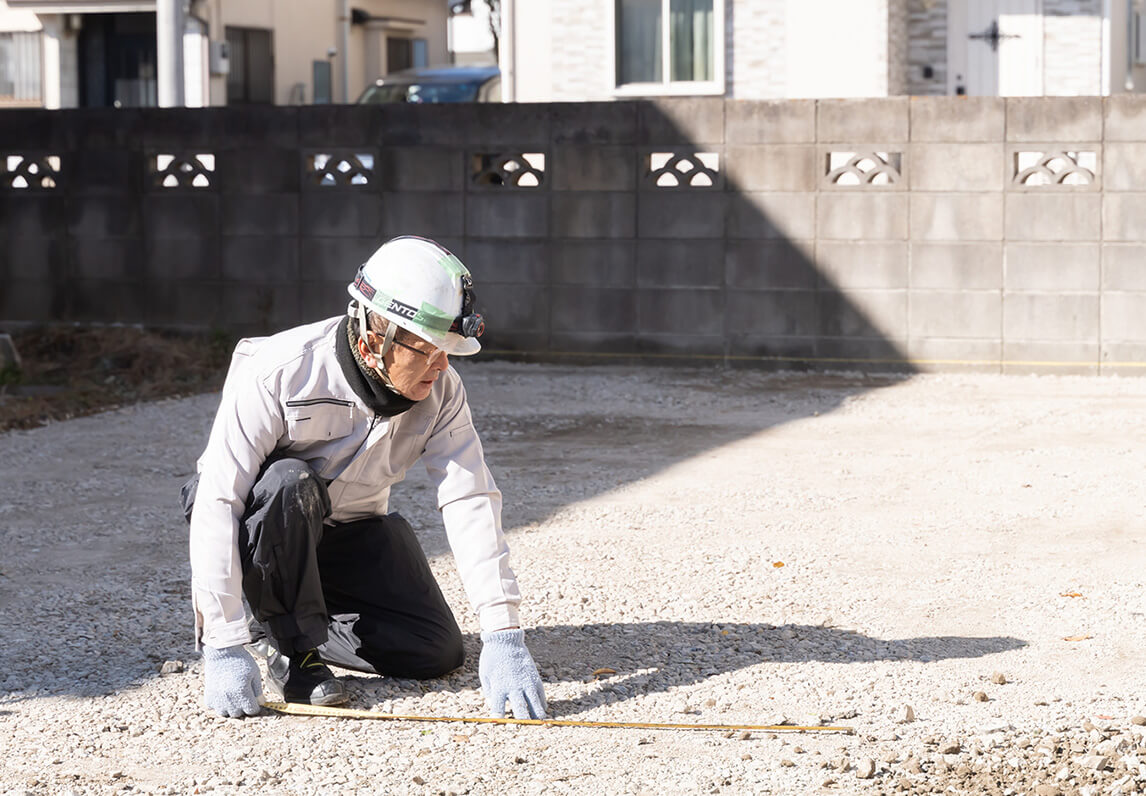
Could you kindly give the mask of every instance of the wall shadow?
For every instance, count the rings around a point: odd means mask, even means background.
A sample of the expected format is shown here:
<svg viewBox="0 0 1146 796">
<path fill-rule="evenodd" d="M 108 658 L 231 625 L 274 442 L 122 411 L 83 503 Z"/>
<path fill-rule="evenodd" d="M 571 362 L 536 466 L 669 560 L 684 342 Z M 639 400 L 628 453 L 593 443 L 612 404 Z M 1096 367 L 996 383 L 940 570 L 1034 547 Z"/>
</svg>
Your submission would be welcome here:
<svg viewBox="0 0 1146 796">
<path fill-rule="evenodd" d="M 712 388 L 725 394 L 747 389 L 736 368 L 847 368 L 892 371 L 890 377 L 817 378 L 815 401 L 785 402 L 784 385 L 752 385 L 736 421 L 641 418 L 639 406 L 628 413 L 516 418 L 485 406 L 477 417 L 495 468 L 507 473 L 507 531 L 777 424 L 831 411 L 848 398 L 913 373 L 895 340 L 888 337 L 808 253 L 820 226 L 847 222 L 816 217 L 819 166 L 788 182 L 741 185 L 739 158 L 794 124 L 779 104 L 759 103 L 737 122 L 741 156 L 732 152 L 723 99 L 532 106 L 161 110 L 121 112 L 6 112 L 0 140 L 8 152 L 62 155 L 61 189 L 0 192 L 1 319 L 189 325 L 265 333 L 344 311 L 346 282 L 363 256 L 392 234 L 422 234 L 443 241 L 470 265 L 490 327 L 489 348 L 520 359 L 625 364 L 652 362 L 712 368 Z M 54 630 L 73 641 L 50 651 L 29 635 L 0 644 L 0 671 L 34 672 L 35 695 L 99 696 L 154 679 L 163 660 L 190 657 L 189 596 L 180 588 L 176 598 L 143 622 L 87 610 L 57 615 Z M 178 462 L 178 479 L 150 470 L 137 483 L 170 513 L 163 563 L 177 567 L 185 560 L 186 536 L 176 494 L 207 439 L 207 428 L 188 429 L 178 446 L 152 452 L 156 460 Z M 476 185 L 468 167 L 475 152 L 539 152 L 550 155 L 550 181 L 541 193 Z M 146 163 L 153 150 L 177 155 L 214 150 L 217 178 L 208 191 L 184 186 L 166 193 Z M 647 162 L 651 153 L 667 153 L 694 163 L 714 149 L 726 165 L 711 188 L 658 190 Z M 299 164 L 316 151 L 354 159 L 365 149 L 385 165 L 365 188 L 347 183 L 327 193 Z M 564 493 L 545 489 L 559 462 L 592 443 L 605 474 Z M 629 655 L 696 638 L 705 626 L 656 623 L 638 626 Z M 71 541 L 81 545 L 91 534 L 125 536 L 117 517 L 74 519 Z M 534 654 L 556 656 L 565 627 L 532 631 Z M 428 555 L 446 553 L 444 535 L 422 522 Z M 990 654 L 1018 641 L 966 641 L 971 654 Z M 770 650 L 782 629 L 743 625 Z M 68 487 L 73 476 L 23 474 L 23 478 Z M 881 202 L 876 222 L 895 225 L 894 202 Z M 4 606 L 5 615 L 24 613 L 33 591 Z M 90 454 L 102 469 L 132 466 L 104 461 L 113 444 Z M 816 125 L 815 105 L 804 104 L 795 123 Z M 787 198 L 794 204 L 780 220 L 764 209 Z M 716 670 L 749 663 L 713 653 Z M 811 133 L 802 139 L 801 159 L 819 145 Z M 916 640 L 913 648 L 944 648 L 944 639 Z M 616 636 L 597 643 L 602 655 L 624 639 Z M 121 654 L 110 658 L 102 640 L 114 637 Z M 798 241 L 788 236 L 793 220 L 808 232 Z M 806 630 L 831 646 L 834 631 Z M 121 579 L 130 594 L 141 575 Z M 3 537 L 15 546 L 30 541 L 16 534 Z M 26 262 L 18 279 L 10 264 Z"/>
<path fill-rule="evenodd" d="M 471 367 L 493 360 L 615 366 L 620 381 L 632 365 L 704 369 L 715 395 L 739 395 L 745 408 L 732 423 L 715 412 L 641 418 L 639 405 L 621 414 L 587 412 L 572 419 L 535 414 L 518 418 L 491 405 L 475 406 L 475 420 L 496 475 L 504 474 L 506 529 L 546 519 L 564 505 L 645 478 L 688 459 L 786 422 L 832 411 L 849 398 L 905 379 L 917 372 L 906 353 L 909 252 L 906 193 L 893 185 L 838 186 L 830 180 L 826 149 L 847 149 L 838 136 L 847 119 L 834 109 L 825 123 L 815 101 L 737 102 L 716 98 L 509 106 L 475 109 L 477 137 L 466 144 L 471 151 L 499 145 L 501 157 L 535 150 L 548 155 L 541 189 L 516 186 L 510 177 L 493 188 L 463 169 L 465 222 L 454 244 L 474 274 L 479 308 L 488 317 L 484 348 Z M 535 479 L 559 475 L 562 460 L 590 451 L 610 477 L 584 480 L 557 493 Z M 887 130 L 889 150 L 906 150 L 908 104 L 893 101 L 868 135 Z M 445 536 L 434 521 L 418 523 L 429 555 L 446 553 Z M 403 115 L 390 135 L 409 145 L 427 143 L 425 126 L 413 131 Z M 795 381 L 747 379 L 745 371 L 815 373 Z M 410 232 L 434 237 L 440 222 L 416 217 Z M 796 389 L 812 390 L 816 400 L 785 403 L 785 395 Z M 397 485 L 394 499 L 405 506 L 407 485 Z M 881 328 L 863 302 L 886 316 Z M 665 376 L 666 397 L 671 398 L 672 378 Z"/>
<path fill-rule="evenodd" d="M 575 680 L 593 682 L 592 672 L 604 666 L 614 670 L 615 674 L 605 676 L 580 699 L 550 701 L 552 717 L 572 716 L 598 706 L 601 693 L 607 702 L 618 702 L 679 687 L 760 664 L 816 662 L 846 664 L 881 662 L 928 662 L 982 657 L 1023 648 L 1028 643 L 1015 637 L 973 637 L 947 636 L 881 639 L 837 628 L 792 624 L 728 623 L 657 622 L 540 626 L 529 629 L 529 649 L 543 672 L 554 664 L 577 670 Z M 457 687 L 448 680 L 414 681 L 385 679 L 386 683 L 409 689 L 413 695 Z M 372 684 L 384 682 L 375 678 L 352 675 L 356 690 L 373 699 Z M 469 656 L 466 669 L 476 669 L 476 656 L 481 644 L 472 634 L 465 639 Z"/>
</svg>

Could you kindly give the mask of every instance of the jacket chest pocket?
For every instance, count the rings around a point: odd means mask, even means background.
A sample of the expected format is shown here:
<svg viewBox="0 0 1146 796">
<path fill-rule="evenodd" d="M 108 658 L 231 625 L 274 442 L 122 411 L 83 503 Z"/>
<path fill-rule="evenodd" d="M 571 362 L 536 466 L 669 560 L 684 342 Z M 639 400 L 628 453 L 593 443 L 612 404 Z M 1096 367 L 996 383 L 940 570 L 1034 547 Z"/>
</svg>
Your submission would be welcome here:
<svg viewBox="0 0 1146 796">
<path fill-rule="evenodd" d="M 414 462 L 423 452 L 434 418 L 430 416 L 417 415 L 406 418 L 393 429 L 391 442 L 394 458 L 405 462 L 407 467 Z"/>
<path fill-rule="evenodd" d="M 352 433 L 354 424 L 353 405 L 349 402 L 337 401 L 332 399 L 321 401 L 287 401 L 285 411 L 286 430 L 288 438 L 295 442 L 316 441 L 334 439 L 348 436 Z"/>
<path fill-rule="evenodd" d="M 352 483 L 376 485 L 393 483 L 402 479 L 407 469 L 413 465 L 423 453 L 433 421 L 432 417 L 402 419 L 400 423 L 393 422 L 384 436 L 371 443 L 363 453 L 339 476 L 339 480 Z"/>
</svg>

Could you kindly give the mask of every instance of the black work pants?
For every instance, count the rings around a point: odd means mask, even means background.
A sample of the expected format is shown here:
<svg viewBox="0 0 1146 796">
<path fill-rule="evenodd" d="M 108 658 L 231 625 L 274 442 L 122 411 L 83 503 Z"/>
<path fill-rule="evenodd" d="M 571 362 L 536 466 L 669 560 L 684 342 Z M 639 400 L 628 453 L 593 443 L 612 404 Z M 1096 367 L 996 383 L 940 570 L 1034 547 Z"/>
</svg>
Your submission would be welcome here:
<svg viewBox="0 0 1146 796">
<path fill-rule="evenodd" d="M 305 462 L 295 459 L 279 459 L 264 466 L 253 488 L 239 527 L 239 550 L 243 573 L 243 592 L 254 615 L 283 655 L 316 648 L 324 661 L 350 669 L 399 677 L 434 678 L 461 666 L 464 659 L 460 629 L 431 572 L 428 561 L 409 523 L 397 513 L 346 523 L 329 524 L 330 502 L 326 487 Z M 181 498 L 189 522 L 197 489 L 197 476 L 184 486 Z"/>
</svg>

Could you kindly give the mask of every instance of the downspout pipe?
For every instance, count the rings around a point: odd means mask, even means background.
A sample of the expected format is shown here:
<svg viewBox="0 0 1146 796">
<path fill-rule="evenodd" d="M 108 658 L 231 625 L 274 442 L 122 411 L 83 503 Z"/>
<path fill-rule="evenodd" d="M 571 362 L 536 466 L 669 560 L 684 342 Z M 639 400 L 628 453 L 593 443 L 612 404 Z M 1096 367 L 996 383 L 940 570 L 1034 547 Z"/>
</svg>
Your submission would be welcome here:
<svg viewBox="0 0 1146 796">
<path fill-rule="evenodd" d="M 517 102 L 516 85 L 516 58 L 515 0 L 501 0 L 501 38 L 499 44 L 499 65 L 501 73 L 502 96 L 503 102 Z"/>
<path fill-rule="evenodd" d="M 341 101 L 345 104 L 349 103 L 349 68 L 348 55 L 351 18 L 349 0 L 338 0 L 338 24 L 339 90 Z"/>
<path fill-rule="evenodd" d="M 185 22 L 184 0 L 156 0 L 157 67 L 157 99 L 160 107 L 185 107 L 185 88 L 183 38 Z"/>
</svg>

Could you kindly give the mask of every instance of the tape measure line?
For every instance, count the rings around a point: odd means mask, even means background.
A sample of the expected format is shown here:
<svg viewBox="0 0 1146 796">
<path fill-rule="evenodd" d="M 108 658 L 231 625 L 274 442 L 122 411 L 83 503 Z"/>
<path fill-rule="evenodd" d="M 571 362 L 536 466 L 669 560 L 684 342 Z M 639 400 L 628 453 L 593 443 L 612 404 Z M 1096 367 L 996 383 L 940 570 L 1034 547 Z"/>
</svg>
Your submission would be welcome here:
<svg viewBox="0 0 1146 796">
<path fill-rule="evenodd" d="M 777 725 L 658 723 L 626 722 L 611 722 L 545 719 L 523 719 L 480 717 L 430 716 L 390 714 L 366 710 L 277 702 L 265 702 L 264 707 L 283 714 L 318 717 L 402 721 L 423 721 L 515 725 L 612 728 L 623 729 L 657 729 L 676 730 L 792 732 L 807 733 L 854 733 L 853 728 L 845 726 L 811 726 Z"/>
</svg>

